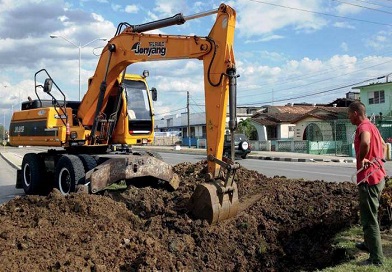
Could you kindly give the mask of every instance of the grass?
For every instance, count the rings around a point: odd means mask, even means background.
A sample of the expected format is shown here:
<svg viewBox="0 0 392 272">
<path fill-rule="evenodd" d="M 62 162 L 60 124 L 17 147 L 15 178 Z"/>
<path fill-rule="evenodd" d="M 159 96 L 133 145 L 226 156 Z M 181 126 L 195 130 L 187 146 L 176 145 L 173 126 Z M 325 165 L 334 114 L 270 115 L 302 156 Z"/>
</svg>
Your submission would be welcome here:
<svg viewBox="0 0 392 272">
<path fill-rule="evenodd" d="M 321 270 L 321 271 L 326 272 L 341 272 L 354 271 L 363 272 L 367 271 L 372 272 L 377 272 L 392 271 L 392 230 L 381 231 L 383 248 L 384 256 L 385 256 L 384 263 L 382 267 L 370 266 L 360 266 L 360 262 L 365 261 L 368 257 L 368 253 L 359 250 L 355 248 L 355 243 L 363 241 L 363 234 L 362 230 L 360 226 L 356 226 L 348 230 L 339 234 L 335 238 L 334 245 L 338 248 L 342 248 L 346 250 L 348 259 L 347 261 L 339 265 Z"/>
</svg>

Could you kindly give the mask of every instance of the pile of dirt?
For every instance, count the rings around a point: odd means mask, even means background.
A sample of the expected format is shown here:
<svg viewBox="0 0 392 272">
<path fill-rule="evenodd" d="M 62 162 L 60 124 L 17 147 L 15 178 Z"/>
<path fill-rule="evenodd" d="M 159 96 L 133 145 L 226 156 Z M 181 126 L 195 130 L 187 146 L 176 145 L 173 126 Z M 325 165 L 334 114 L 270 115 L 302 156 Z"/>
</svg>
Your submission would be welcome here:
<svg viewBox="0 0 392 272">
<path fill-rule="evenodd" d="M 240 210 L 238 216 L 212 226 L 201 220 L 192 219 L 187 212 L 188 201 L 197 184 L 206 180 L 207 164 L 203 161 L 195 164 L 185 163 L 174 166 L 181 180 L 180 188 L 173 192 L 158 187 L 130 187 L 124 191 L 107 192 L 104 196 L 97 195 L 75 194 L 63 197 L 56 189 L 47 196 L 27 196 L 14 199 L 0 206 L 0 262 L 4 271 L 129 271 L 139 270 L 156 271 L 281 271 L 312 270 L 339 263 L 341 259 L 331 246 L 331 239 L 338 232 L 358 222 L 357 191 L 352 183 L 329 183 L 321 181 L 292 180 L 281 177 L 268 178 L 262 174 L 242 168 L 237 171 L 236 179 L 240 198 Z"/>
<path fill-rule="evenodd" d="M 392 228 L 392 179 L 389 177 L 386 183 L 386 185 L 382 193 L 380 201 L 379 215 L 379 219 L 381 224 L 381 229 L 391 230 Z"/>
</svg>

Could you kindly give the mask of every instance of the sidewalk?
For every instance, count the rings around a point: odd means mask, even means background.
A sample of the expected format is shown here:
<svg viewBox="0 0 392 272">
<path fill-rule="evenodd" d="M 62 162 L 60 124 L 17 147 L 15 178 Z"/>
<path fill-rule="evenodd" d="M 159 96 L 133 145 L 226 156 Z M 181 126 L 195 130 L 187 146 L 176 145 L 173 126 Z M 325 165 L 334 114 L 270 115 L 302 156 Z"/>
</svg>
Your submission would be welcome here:
<svg viewBox="0 0 392 272">
<path fill-rule="evenodd" d="M 21 167 L 23 158 L 22 156 L 12 152 L 13 151 L 7 150 L 0 150 L 0 157 L 1 157 L 10 165 L 15 169 L 19 170 Z"/>
<path fill-rule="evenodd" d="M 270 160 L 276 161 L 297 162 L 325 162 L 348 163 L 356 163 L 356 158 L 342 156 L 324 155 L 310 154 L 287 152 L 263 151 L 253 151 L 248 155 L 247 159 Z M 135 150 L 144 150 L 148 149 L 153 150 L 156 152 L 162 152 L 184 154 L 195 154 L 206 155 L 206 149 L 199 149 L 191 147 L 192 148 L 181 146 L 182 147 L 168 146 L 137 146 L 132 148 Z M 23 156 L 12 151 L 12 147 L 4 149 L 0 149 L 0 156 L 9 163 L 12 167 L 16 169 L 20 169 L 21 167 Z"/>
<path fill-rule="evenodd" d="M 311 154 L 288 152 L 262 151 L 250 151 L 252 152 L 246 157 L 250 159 L 269 160 L 280 161 L 303 162 L 327 162 L 350 163 L 355 163 L 356 159 L 352 157 L 345 156 L 323 155 Z M 199 149 L 191 147 L 192 148 L 181 146 L 178 151 L 175 146 L 138 146 L 132 148 L 135 150 L 151 149 L 157 152 L 168 152 L 172 153 L 193 154 L 199 154 L 206 155 L 206 149 Z"/>
</svg>

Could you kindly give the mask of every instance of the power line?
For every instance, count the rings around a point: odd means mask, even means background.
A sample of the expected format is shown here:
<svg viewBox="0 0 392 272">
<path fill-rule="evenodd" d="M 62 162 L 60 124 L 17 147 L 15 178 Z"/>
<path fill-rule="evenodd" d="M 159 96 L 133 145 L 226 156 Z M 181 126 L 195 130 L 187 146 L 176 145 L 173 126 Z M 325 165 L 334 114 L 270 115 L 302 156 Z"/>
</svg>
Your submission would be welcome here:
<svg viewBox="0 0 392 272">
<path fill-rule="evenodd" d="M 339 2 L 346 5 L 349 5 L 362 8 L 364 9 L 368 9 L 374 11 L 390 14 L 392 14 L 392 12 L 387 11 L 373 8 L 364 6 L 351 3 L 349 3 L 342 1 L 338 0 L 334 0 L 334 1 Z"/>
<path fill-rule="evenodd" d="M 287 9 L 295 10 L 304 12 L 317 14 L 327 16 L 338 18 L 351 20 L 380 25 L 391 26 L 392 26 L 392 24 L 383 23 L 354 18 L 350 17 L 336 15 L 322 12 L 314 11 L 298 8 L 281 5 L 267 2 L 262 1 L 258 0 L 249 0 L 247 1 L 256 2 L 262 4 L 270 5 Z"/>
<path fill-rule="evenodd" d="M 373 3 L 369 1 L 361 0 L 357 0 L 355 1 L 367 3 L 375 6 L 380 6 L 381 7 L 390 8 L 391 10 L 392 6 L 388 6 L 379 4 Z"/>
<path fill-rule="evenodd" d="M 191 96 L 190 99 L 196 104 L 189 104 L 195 106 L 196 106 L 202 111 L 203 111 L 205 110 L 201 108 L 201 106 L 205 106 L 205 104 L 197 104 L 197 103 Z"/>
<path fill-rule="evenodd" d="M 294 76 L 294 75 L 284 79 L 284 80 L 280 81 L 277 83 L 270 84 L 266 84 L 263 86 L 268 86 L 273 85 L 273 87 L 284 85 L 290 83 L 292 84 L 293 82 L 315 77 L 332 72 L 336 72 L 336 69 L 343 68 L 344 68 L 349 64 L 342 64 L 337 66 L 328 68 L 324 70 L 312 73 L 306 74 L 308 75 Z M 249 92 L 261 89 L 261 87 L 250 87 L 244 86 L 243 89 L 247 89 L 244 91 Z M 375 60 L 373 59 L 369 59 L 367 60 L 363 60 L 357 63 L 357 65 L 361 65 L 368 62 L 373 61 Z M 392 53 L 392 51 L 388 51 L 383 54 L 379 54 L 378 56 L 384 56 Z M 372 68 L 374 66 L 371 66 L 367 68 Z M 354 71 L 353 73 L 354 73 L 358 71 Z M 241 97 L 245 97 L 243 96 L 238 96 Z"/>
<path fill-rule="evenodd" d="M 333 77 L 320 80 L 302 85 L 298 86 L 295 86 L 287 88 L 275 90 L 273 91 L 274 93 L 279 92 L 286 91 L 298 88 L 300 88 L 315 84 L 320 83 L 326 81 L 330 81 L 337 78 L 348 75 L 356 73 L 361 71 L 379 66 L 392 62 L 392 60 L 391 60 L 371 66 L 356 70 L 354 72 L 348 73 L 343 74 L 338 76 Z M 253 95 L 248 95 L 238 96 L 239 98 L 255 96 L 259 94 L 251 94 Z M 272 92 L 266 92 L 262 94 L 268 94 L 273 92 L 271 91 Z"/>
<path fill-rule="evenodd" d="M 180 108 L 166 112 L 154 114 L 157 116 L 168 114 L 172 114 L 171 113 L 180 111 L 186 109 L 186 107 L 182 107 L 184 108 Z"/>
<path fill-rule="evenodd" d="M 291 100 L 308 97 L 325 93 L 332 92 L 349 87 L 350 87 L 364 83 L 369 81 L 374 80 L 380 79 L 386 77 L 384 76 L 380 76 L 382 77 L 378 77 L 366 80 L 359 82 L 354 83 L 343 86 L 337 87 L 335 88 L 322 91 L 309 94 L 301 95 L 299 96 L 282 99 L 275 100 L 272 102 L 280 102 L 284 101 Z M 262 101 L 263 102 L 258 101 L 260 102 L 256 102 L 245 104 L 241 104 L 241 106 L 246 106 L 251 105 L 262 104 L 266 102 Z"/>
</svg>

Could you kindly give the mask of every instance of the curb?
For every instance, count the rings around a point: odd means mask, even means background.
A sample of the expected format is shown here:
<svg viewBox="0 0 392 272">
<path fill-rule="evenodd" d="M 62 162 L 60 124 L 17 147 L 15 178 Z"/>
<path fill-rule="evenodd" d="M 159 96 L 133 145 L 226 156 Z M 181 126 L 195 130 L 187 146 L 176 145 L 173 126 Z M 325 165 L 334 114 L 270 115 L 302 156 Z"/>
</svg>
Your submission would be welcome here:
<svg viewBox="0 0 392 272">
<path fill-rule="evenodd" d="M 254 156 L 249 155 L 248 158 L 253 159 L 264 160 L 281 161 L 285 161 L 290 162 L 288 161 L 295 162 L 310 162 L 314 161 L 314 159 L 304 158 L 290 158 L 278 157 L 262 156 L 258 156 L 252 155 Z"/>
<path fill-rule="evenodd" d="M 286 157 L 264 156 L 255 155 L 251 153 L 246 157 L 250 159 L 267 160 L 277 161 L 296 162 L 325 162 L 348 163 L 355 163 L 357 159 L 351 158 L 332 159 L 326 158 L 304 158 Z M 195 154 L 204 155 L 206 154 L 205 150 L 191 149 L 182 149 L 178 150 L 170 149 L 159 148 L 155 148 L 153 149 L 157 152 L 173 153 L 184 154 Z M 146 148 L 135 147 L 134 150 L 142 150 Z"/>
<path fill-rule="evenodd" d="M 302 162 L 327 162 L 346 163 L 355 163 L 355 159 L 335 159 L 315 158 L 292 158 L 278 157 L 262 156 L 250 155 L 247 157 L 252 159 L 267 160 L 279 161 Z"/>
<path fill-rule="evenodd" d="M 18 170 L 22 169 L 18 166 L 17 167 L 17 163 L 11 161 L 11 159 L 3 154 L 4 153 L 0 152 L 0 156 L 12 167 L 17 170 Z"/>
</svg>

